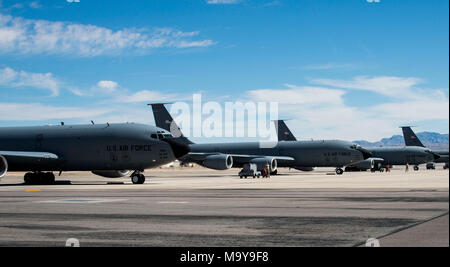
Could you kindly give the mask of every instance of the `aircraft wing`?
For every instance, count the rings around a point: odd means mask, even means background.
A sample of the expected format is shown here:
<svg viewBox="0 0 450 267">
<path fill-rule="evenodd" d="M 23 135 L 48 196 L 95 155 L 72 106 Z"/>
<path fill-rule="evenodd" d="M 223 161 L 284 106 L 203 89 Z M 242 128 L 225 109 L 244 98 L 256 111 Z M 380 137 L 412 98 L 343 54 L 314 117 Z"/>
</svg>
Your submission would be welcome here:
<svg viewBox="0 0 450 267">
<path fill-rule="evenodd" d="M 369 159 L 375 163 L 383 163 L 385 160 L 382 158 L 370 158 L 366 159 L 366 160 L 370 160 Z M 361 160 L 361 161 L 349 163 L 349 164 L 342 166 L 344 167 L 353 166 L 357 165 L 357 164 L 365 161 L 365 160 Z"/>
<path fill-rule="evenodd" d="M 283 161 L 292 161 L 296 160 L 292 157 L 286 156 L 279 156 L 259 155 L 255 155 L 235 154 L 226 154 L 232 156 L 235 161 L 238 162 L 245 162 L 252 159 L 268 157 Z M 207 156 L 214 155 L 223 154 L 221 153 L 209 153 L 195 152 L 191 152 L 187 154 L 188 157 L 193 159 L 196 160 L 202 160 L 206 158 Z"/>
<path fill-rule="evenodd" d="M 16 151 L 0 151 L 0 156 L 3 156 L 8 161 L 21 162 L 25 163 L 34 162 L 39 162 L 43 160 L 58 160 L 59 158 L 58 156 L 52 153 L 46 152 L 38 152 Z"/>
</svg>

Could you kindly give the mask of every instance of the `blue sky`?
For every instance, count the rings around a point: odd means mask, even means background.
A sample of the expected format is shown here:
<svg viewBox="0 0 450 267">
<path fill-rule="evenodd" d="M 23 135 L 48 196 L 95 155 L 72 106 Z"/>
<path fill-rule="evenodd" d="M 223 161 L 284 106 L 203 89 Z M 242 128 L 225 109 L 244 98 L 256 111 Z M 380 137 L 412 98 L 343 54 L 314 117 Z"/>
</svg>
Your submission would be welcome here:
<svg viewBox="0 0 450 267">
<path fill-rule="evenodd" d="M 290 118 L 289 125 L 299 138 L 377 139 L 399 133 L 398 125 L 410 124 L 419 125 L 417 130 L 448 132 L 449 58 L 449 2 L 444 0 L 426 1 L 381 0 L 378 4 L 363 0 L 334 1 L 330 0 L 174 0 L 146 1 L 82 0 L 78 3 L 70 3 L 65 0 L 27 1 L 0 0 L 0 126 L 54 124 L 62 120 L 68 123 L 84 123 L 90 120 L 115 122 L 126 121 L 153 123 L 152 115 L 145 104 L 149 102 L 185 100 L 200 91 L 205 100 L 228 101 L 240 100 L 279 101 L 281 118 Z"/>
</svg>

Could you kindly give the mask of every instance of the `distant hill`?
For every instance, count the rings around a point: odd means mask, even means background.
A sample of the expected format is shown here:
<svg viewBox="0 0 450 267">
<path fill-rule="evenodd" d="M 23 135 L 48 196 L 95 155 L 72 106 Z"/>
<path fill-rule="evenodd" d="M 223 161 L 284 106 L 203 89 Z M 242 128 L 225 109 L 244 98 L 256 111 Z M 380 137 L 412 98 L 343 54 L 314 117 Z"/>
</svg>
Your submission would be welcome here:
<svg viewBox="0 0 450 267">
<path fill-rule="evenodd" d="M 434 149 L 449 149 L 449 134 L 443 134 L 432 132 L 422 132 L 417 134 L 418 137 L 425 146 Z M 404 140 L 402 135 L 395 135 L 389 138 L 384 138 L 379 141 L 375 142 L 369 142 L 364 140 L 360 140 L 354 141 L 356 143 L 366 147 L 394 146 L 404 146 Z"/>
</svg>

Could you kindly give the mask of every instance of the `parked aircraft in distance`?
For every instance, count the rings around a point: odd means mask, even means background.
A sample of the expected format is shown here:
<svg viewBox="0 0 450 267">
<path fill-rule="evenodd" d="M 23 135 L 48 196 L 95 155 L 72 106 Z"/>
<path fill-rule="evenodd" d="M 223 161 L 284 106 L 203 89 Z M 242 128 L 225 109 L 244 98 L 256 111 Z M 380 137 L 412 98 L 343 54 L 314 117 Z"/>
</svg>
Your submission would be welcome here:
<svg viewBox="0 0 450 267">
<path fill-rule="evenodd" d="M 404 139 L 406 146 L 414 146 L 425 147 L 423 144 L 411 128 L 411 126 L 401 126 L 402 130 Z M 437 159 L 433 162 L 440 163 L 445 163 L 444 167 L 445 169 L 449 168 L 449 150 L 432 150 L 432 152 L 437 154 L 441 157 Z"/>
<path fill-rule="evenodd" d="M 150 104 L 153 110 L 156 126 L 171 132 L 175 137 L 173 138 L 181 143 L 189 146 L 190 152 L 180 160 L 184 162 L 193 162 L 208 168 L 219 170 L 229 169 L 235 167 L 241 168 L 244 164 L 253 163 L 257 165 L 258 170 L 262 170 L 268 162 L 272 173 L 276 173 L 278 167 L 290 167 L 299 169 L 313 166 L 322 167 L 335 167 L 337 175 L 343 173 L 343 167 L 363 161 L 371 156 L 369 152 L 356 144 L 349 142 L 337 140 L 327 141 L 323 140 L 319 141 L 297 141 L 279 142 L 269 147 L 261 146 L 261 142 L 239 142 L 196 144 L 184 136 L 163 104 Z"/>
<path fill-rule="evenodd" d="M 347 171 L 376 170 L 383 168 L 381 167 L 396 165 L 403 165 L 410 164 L 415 165 L 414 169 L 418 171 L 418 165 L 432 161 L 439 158 L 440 156 L 426 148 L 415 146 L 409 147 L 382 147 L 364 148 L 372 154 L 372 156 L 358 163 L 349 165 L 344 169 Z M 278 132 L 278 140 L 281 141 L 294 138 L 292 133 L 283 120 L 279 120 L 274 122 L 281 126 Z"/>
</svg>

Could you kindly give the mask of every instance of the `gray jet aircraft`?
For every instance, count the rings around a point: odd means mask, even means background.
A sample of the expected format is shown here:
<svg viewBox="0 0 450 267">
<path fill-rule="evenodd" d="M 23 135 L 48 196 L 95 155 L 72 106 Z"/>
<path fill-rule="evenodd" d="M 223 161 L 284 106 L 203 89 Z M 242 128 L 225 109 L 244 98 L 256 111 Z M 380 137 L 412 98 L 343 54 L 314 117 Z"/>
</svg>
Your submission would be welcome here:
<svg viewBox="0 0 450 267">
<path fill-rule="evenodd" d="M 131 179 L 134 184 L 141 184 L 145 182 L 145 177 L 142 173 L 144 169 L 153 168 L 171 162 L 187 153 L 189 148 L 185 145 L 172 141 L 170 133 L 157 127 L 133 123 L 109 124 L 40 126 L 34 127 L 0 127 L 0 178 L 6 175 L 7 171 L 28 171 L 24 177 L 25 184 L 53 184 L 55 180 L 54 171 L 62 172 L 69 171 L 91 171 L 95 174 L 105 177 L 112 178 L 125 176 L 132 169 Z"/>
<path fill-rule="evenodd" d="M 244 164 L 253 163 L 257 165 L 258 170 L 263 169 L 268 162 L 272 172 L 276 173 L 278 167 L 307 168 L 311 166 L 324 167 L 335 167 L 337 175 L 343 173 L 343 167 L 363 161 L 372 155 L 360 146 L 346 141 L 298 141 L 278 142 L 269 148 L 263 148 L 259 142 L 214 143 L 206 144 L 196 144 L 192 142 L 184 136 L 163 104 L 150 104 L 153 110 L 156 126 L 172 133 L 180 143 L 189 146 L 190 152 L 180 160 L 184 162 L 193 162 L 201 165 L 205 167 L 217 170 L 224 170 L 236 167 L 241 168 Z"/>
<path fill-rule="evenodd" d="M 354 171 L 379 169 L 384 166 L 414 164 L 417 171 L 418 169 L 417 165 L 425 163 L 439 158 L 440 156 L 426 148 L 415 146 L 408 147 L 384 147 L 364 148 L 372 154 L 372 156 L 356 164 L 351 164 L 344 169 L 347 171 Z M 283 120 L 277 120 L 279 121 L 274 121 L 276 126 L 280 126 L 278 133 L 278 140 L 282 141 L 295 138 Z"/>
<path fill-rule="evenodd" d="M 423 144 L 411 128 L 411 126 L 401 126 L 405 143 L 406 146 L 412 146 L 425 147 Z M 437 154 L 441 157 L 433 162 L 440 163 L 445 163 L 444 169 L 449 167 L 449 150 L 432 150 L 432 152 Z"/>
</svg>

